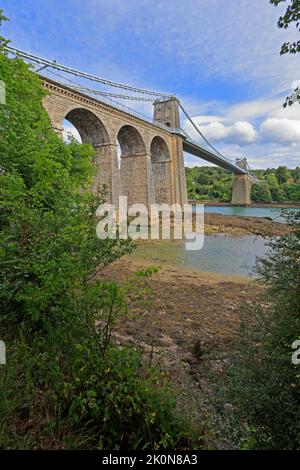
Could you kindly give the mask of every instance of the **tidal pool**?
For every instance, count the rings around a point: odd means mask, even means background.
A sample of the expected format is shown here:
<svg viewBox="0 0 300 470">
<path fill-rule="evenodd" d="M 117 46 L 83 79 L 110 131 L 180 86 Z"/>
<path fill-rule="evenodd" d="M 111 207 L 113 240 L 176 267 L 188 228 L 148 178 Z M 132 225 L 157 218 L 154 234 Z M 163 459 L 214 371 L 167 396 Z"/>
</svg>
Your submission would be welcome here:
<svg viewBox="0 0 300 470">
<path fill-rule="evenodd" d="M 250 276 L 253 270 L 257 256 L 260 257 L 265 256 L 267 249 L 264 238 L 250 235 L 239 237 L 219 236 L 205 236 L 205 240 L 203 249 L 198 251 L 186 251 L 184 241 L 153 241 L 139 242 L 135 251 L 129 256 L 133 259 L 146 261 L 150 263 L 173 265 L 177 267 L 196 269 L 200 271 L 204 271 L 228 274 Z"/>
</svg>

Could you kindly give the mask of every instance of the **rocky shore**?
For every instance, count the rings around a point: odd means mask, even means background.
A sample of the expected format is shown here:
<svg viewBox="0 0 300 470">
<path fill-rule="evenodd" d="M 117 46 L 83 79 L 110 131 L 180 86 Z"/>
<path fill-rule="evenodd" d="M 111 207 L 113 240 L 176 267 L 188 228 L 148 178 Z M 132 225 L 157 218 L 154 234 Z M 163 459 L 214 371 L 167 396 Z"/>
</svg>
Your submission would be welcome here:
<svg viewBox="0 0 300 470">
<path fill-rule="evenodd" d="M 206 235 L 216 235 L 220 234 L 232 236 L 254 235 L 259 236 L 266 236 L 271 235 L 280 236 L 289 232 L 290 228 L 287 224 L 281 223 L 274 221 L 269 217 L 240 216 L 234 215 L 227 215 L 215 213 L 204 213 L 204 230 Z M 171 240 L 173 237 L 174 223 L 174 218 L 171 213 Z M 193 230 L 196 231 L 196 219 L 194 213 L 193 218 Z M 149 223 L 148 228 L 150 237 L 151 230 L 150 220 Z M 160 225 L 162 222 L 162 216 L 160 216 Z M 198 229 L 202 229 L 202 227 L 198 227 Z"/>
<path fill-rule="evenodd" d="M 275 222 L 270 218 L 266 217 L 259 217 L 233 216 L 214 213 L 205 214 L 205 232 L 207 235 L 211 235 L 220 233 L 230 235 L 237 236 L 249 234 L 265 236 L 270 235 L 280 236 L 288 232 L 290 229 L 286 224 Z"/>
<path fill-rule="evenodd" d="M 209 393 L 209 374 L 220 372 L 221 363 L 212 359 L 211 354 L 225 353 L 232 348 L 236 330 L 239 320 L 239 309 L 241 304 L 254 301 L 264 290 L 252 280 L 245 277 L 202 272 L 165 265 L 161 269 L 147 280 L 147 287 L 151 289 L 151 301 L 146 308 L 138 309 L 135 300 L 130 305 L 128 317 L 120 320 L 116 327 L 113 339 L 120 344 L 133 344 L 143 351 L 145 363 L 158 363 L 170 380 L 170 384 L 174 392 L 179 413 L 196 425 L 202 425 L 204 419 L 210 419 L 211 407 L 206 401 Z M 100 277 L 127 283 L 137 270 L 150 266 L 148 262 L 131 261 L 128 256 L 106 268 Z"/>
<path fill-rule="evenodd" d="M 136 299 L 130 300 L 128 316 L 118 322 L 113 337 L 118 344 L 132 344 L 141 349 L 146 363 L 158 363 L 170 380 L 170 384 L 176 397 L 178 412 L 196 425 L 203 425 L 203 420 L 214 421 L 219 418 L 215 416 L 208 398 L 210 393 L 210 375 L 222 373 L 222 362 L 215 359 L 218 354 L 225 354 L 234 348 L 234 340 L 237 326 L 239 322 L 241 305 L 253 302 L 263 294 L 264 288 L 251 278 L 242 276 L 211 273 L 174 266 L 162 260 L 158 273 L 152 275 L 147 281 L 147 288 L 151 293 L 151 301 L 140 308 L 136 305 Z M 224 234 L 228 236 L 259 235 L 282 235 L 290 230 L 287 225 L 275 222 L 268 218 L 228 216 L 217 214 L 205 214 L 205 234 L 212 235 Z M 101 274 L 101 278 L 127 283 L 134 278 L 136 272 L 152 264 L 149 260 L 140 261 L 130 255 L 126 256 L 109 266 Z M 226 443 L 219 441 L 213 444 L 220 448 L 226 448 Z"/>
</svg>

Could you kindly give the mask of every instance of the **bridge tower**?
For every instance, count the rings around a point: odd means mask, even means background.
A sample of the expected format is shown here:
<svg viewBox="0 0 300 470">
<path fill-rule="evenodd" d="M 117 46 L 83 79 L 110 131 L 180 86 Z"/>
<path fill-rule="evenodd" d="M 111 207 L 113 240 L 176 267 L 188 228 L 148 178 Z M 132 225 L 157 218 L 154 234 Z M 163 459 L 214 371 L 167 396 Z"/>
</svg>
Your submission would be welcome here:
<svg viewBox="0 0 300 470">
<path fill-rule="evenodd" d="M 156 100 L 154 103 L 154 121 L 157 121 L 172 129 L 173 133 L 172 142 L 172 148 L 170 166 L 171 171 L 170 172 L 172 180 L 171 189 L 171 199 L 173 203 L 178 203 L 182 205 L 187 204 L 188 200 L 187 195 L 187 190 L 185 172 L 183 150 L 183 138 L 180 132 L 180 124 L 179 101 L 176 96 L 161 100 Z"/>
<path fill-rule="evenodd" d="M 253 182 L 249 176 L 245 174 L 246 175 L 235 175 L 234 180 L 232 192 L 232 197 L 231 204 L 238 206 L 249 206 L 251 203 L 251 190 Z M 236 165 L 245 170 L 248 170 L 248 165 L 247 160 L 248 159 L 245 158 L 236 160 Z"/>
</svg>

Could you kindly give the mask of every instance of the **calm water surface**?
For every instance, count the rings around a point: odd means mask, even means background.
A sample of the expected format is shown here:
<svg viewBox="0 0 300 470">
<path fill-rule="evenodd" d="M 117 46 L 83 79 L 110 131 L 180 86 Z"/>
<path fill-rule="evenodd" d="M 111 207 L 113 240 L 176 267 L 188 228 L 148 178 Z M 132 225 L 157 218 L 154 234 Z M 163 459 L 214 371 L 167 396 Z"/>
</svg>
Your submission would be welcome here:
<svg viewBox="0 0 300 470">
<path fill-rule="evenodd" d="M 257 257 L 263 257 L 267 251 L 265 240 L 261 237 L 251 235 L 236 237 L 217 235 L 219 236 L 205 236 L 204 249 L 197 251 L 186 251 L 184 241 L 160 241 L 140 243 L 135 251 L 131 256 L 134 259 L 157 263 L 175 265 L 173 266 L 195 269 L 202 271 L 249 276 L 253 274 L 253 270 Z M 281 215 L 281 208 L 218 206 L 205 206 L 206 213 L 217 213 L 225 215 L 250 216 L 261 217 L 271 217 L 274 221 L 281 222 L 285 222 Z M 293 208 L 293 210 L 300 210 L 299 208 Z"/>
<path fill-rule="evenodd" d="M 247 207 L 225 206 L 205 206 L 205 213 L 217 213 L 225 215 L 249 216 L 260 217 L 269 217 L 278 222 L 284 222 L 284 220 L 281 216 L 281 208 L 255 207 Z M 299 208 L 290 208 L 293 210 L 300 210 Z"/>
<path fill-rule="evenodd" d="M 131 256 L 133 259 L 165 264 L 170 264 L 179 267 L 198 269 L 202 271 L 249 276 L 253 269 L 257 256 L 264 256 L 267 250 L 263 237 L 250 236 L 232 237 L 219 235 L 217 236 L 205 236 L 204 249 L 197 251 L 186 251 L 184 241 L 164 241 L 146 242 L 139 244 L 136 250 Z"/>
</svg>

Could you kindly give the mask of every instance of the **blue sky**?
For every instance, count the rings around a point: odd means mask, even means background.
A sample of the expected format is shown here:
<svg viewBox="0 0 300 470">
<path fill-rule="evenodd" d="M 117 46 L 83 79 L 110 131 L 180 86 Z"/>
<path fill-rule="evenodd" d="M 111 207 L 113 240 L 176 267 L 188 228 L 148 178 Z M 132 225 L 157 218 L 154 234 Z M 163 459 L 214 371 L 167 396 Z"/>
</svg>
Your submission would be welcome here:
<svg viewBox="0 0 300 470">
<path fill-rule="evenodd" d="M 283 164 L 293 167 L 300 164 L 300 104 L 285 110 L 281 107 L 285 97 L 300 80 L 299 56 L 279 56 L 280 45 L 285 41 L 296 37 L 296 29 L 281 31 L 276 26 L 278 16 L 283 9 L 271 6 L 267 0 L 46 0 L 2 0 L 1 5 L 10 21 L 3 29 L 6 37 L 11 39 L 12 45 L 85 71 L 114 80 L 175 94 L 179 97 L 183 105 L 196 120 L 207 137 L 228 157 L 247 156 L 253 167 L 269 167 Z M 190 165 L 202 163 L 193 157 L 187 157 L 186 162 Z"/>
</svg>

